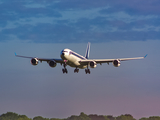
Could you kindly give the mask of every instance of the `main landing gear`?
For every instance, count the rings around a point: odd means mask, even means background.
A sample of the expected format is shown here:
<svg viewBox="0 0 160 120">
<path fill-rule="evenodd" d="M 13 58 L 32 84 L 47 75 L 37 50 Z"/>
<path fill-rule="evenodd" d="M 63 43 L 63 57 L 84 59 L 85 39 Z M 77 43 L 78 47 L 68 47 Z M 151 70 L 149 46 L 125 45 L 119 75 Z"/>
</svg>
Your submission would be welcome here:
<svg viewBox="0 0 160 120">
<path fill-rule="evenodd" d="M 88 74 L 90 74 L 90 69 L 88 69 L 88 66 L 86 70 L 85 68 L 85 73 Z M 76 70 L 75 68 L 74 73 L 78 73 L 79 72 L 79 68 L 78 70 L 76 66 Z"/>
<path fill-rule="evenodd" d="M 67 64 L 63 64 L 64 68 L 62 70 L 63 74 L 66 73 L 67 75 L 68 71 L 66 68 Z M 88 66 L 86 70 L 85 68 L 85 73 L 88 74 L 90 74 L 90 69 L 88 69 Z M 79 70 L 76 66 L 76 69 L 74 69 L 74 73 L 78 73 L 79 71 Z"/>
<path fill-rule="evenodd" d="M 90 74 L 90 69 L 86 68 L 88 69 L 85 69 L 85 73 L 88 74 Z M 78 73 L 79 72 L 79 68 L 78 70 L 76 66 L 76 70 L 75 68 L 74 73 Z"/>
<path fill-rule="evenodd" d="M 76 66 L 76 70 L 75 68 L 74 73 L 78 73 L 79 72 L 79 68 L 78 70 Z"/>
<path fill-rule="evenodd" d="M 90 74 L 90 69 L 86 68 L 88 69 L 85 69 L 86 74 Z"/>
</svg>

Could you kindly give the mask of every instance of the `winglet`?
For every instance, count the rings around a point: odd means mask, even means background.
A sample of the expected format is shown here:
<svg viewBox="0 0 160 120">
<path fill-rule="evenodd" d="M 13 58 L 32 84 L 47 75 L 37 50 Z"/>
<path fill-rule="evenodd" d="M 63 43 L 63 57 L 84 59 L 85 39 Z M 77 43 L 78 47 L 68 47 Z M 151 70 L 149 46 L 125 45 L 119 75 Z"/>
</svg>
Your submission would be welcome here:
<svg viewBox="0 0 160 120">
<path fill-rule="evenodd" d="M 90 48 L 90 43 L 89 41 L 86 49 L 86 51 L 85 58 L 88 59 L 89 58 Z"/>
<path fill-rule="evenodd" d="M 17 56 L 16 52 L 15 51 L 15 56 Z"/>
<path fill-rule="evenodd" d="M 143 57 L 146 58 L 148 54 L 147 54 Z"/>
</svg>

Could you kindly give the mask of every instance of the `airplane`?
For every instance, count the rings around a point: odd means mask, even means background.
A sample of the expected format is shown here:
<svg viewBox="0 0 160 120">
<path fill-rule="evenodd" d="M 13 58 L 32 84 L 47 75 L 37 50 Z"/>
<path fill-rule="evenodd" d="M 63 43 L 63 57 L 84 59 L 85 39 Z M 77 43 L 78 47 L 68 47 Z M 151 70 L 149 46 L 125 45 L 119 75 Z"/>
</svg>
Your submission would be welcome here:
<svg viewBox="0 0 160 120">
<path fill-rule="evenodd" d="M 55 59 L 53 58 L 49 59 L 45 58 L 31 57 L 24 56 L 18 55 L 15 53 L 15 55 L 16 57 L 29 58 L 32 60 L 30 61 L 32 65 L 38 65 L 39 61 L 42 62 L 42 61 L 46 61 L 49 65 L 49 66 L 53 68 L 56 67 L 57 63 L 60 63 L 65 68 L 62 68 L 62 72 L 67 74 L 68 72 L 67 68 L 66 67 L 68 64 L 71 68 L 72 67 L 76 68 L 74 69 L 74 73 L 78 73 L 79 72 L 79 68 L 81 69 L 85 69 L 85 73 L 88 74 L 90 74 L 91 73 L 89 67 L 92 68 L 96 68 L 97 66 L 97 64 L 107 63 L 109 66 L 109 63 L 112 63 L 114 67 L 119 67 L 121 63 L 121 61 L 133 60 L 137 59 L 141 59 L 146 58 L 147 55 L 146 55 L 143 57 L 126 58 L 110 59 L 89 59 L 90 47 L 90 43 L 89 41 L 86 49 L 85 57 L 71 50 L 66 48 L 67 49 L 63 49 L 60 53 L 60 55 L 61 59 Z"/>
</svg>

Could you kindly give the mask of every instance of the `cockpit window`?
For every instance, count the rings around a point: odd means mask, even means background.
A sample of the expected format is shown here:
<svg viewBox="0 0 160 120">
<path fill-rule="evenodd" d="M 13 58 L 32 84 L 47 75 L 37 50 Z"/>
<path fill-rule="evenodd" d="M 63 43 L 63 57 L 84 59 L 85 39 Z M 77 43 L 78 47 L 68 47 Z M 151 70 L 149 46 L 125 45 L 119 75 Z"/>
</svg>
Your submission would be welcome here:
<svg viewBox="0 0 160 120">
<path fill-rule="evenodd" d="M 61 53 L 67 52 L 69 51 L 66 51 L 62 50 Z"/>
<path fill-rule="evenodd" d="M 62 51 L 65 52 L 69 52 L 67 51 Z"/>
</svg>

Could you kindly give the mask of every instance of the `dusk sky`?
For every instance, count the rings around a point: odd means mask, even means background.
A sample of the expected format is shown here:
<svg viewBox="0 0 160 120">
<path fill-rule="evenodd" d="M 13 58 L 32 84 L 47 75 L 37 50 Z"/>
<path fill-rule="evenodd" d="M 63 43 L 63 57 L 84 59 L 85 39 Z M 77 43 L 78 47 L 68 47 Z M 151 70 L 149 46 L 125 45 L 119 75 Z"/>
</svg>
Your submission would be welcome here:
<svg viewBox="0 0 160 120">
<path fill-rule="evenodd" d="M 21 0 L 0 0 L 0 52 L 1 56 L 0 69 L 0 114 L 8 112 L 14 112 L 26 115 L 31 118 L 38 116 L 50 118 L 66 118 L 72 115 L 79 115 L 82 111 L 86 114 L 111 115 L 116 116 L 123 114 L 131 114 L 135 118 L 139 118 L 153 116 L 160 116 L 160 53 L 160 0 L 120 0 L 116 1 L 112 0 Z M 52 68 L 45 62 L 40 63 L 36 66 L 30 65 L 30 59 L 18 58 L 14 56 L 14 52 L 21 55 L 45 58 L 60 58 L 61 49 L 68 48 L 84 56 L 86 47 L 88 42 L 91 42 L 90 58 L 116 58 L 139 57 L 149 54 L 145 59 L 128 61 L 122 61 L 120 67 L 114 67 L 112 63 L 99 65 L 95 69 L 91 69 L 91 74 L 86 75 L 84 69 L 80 69 L 79 73 L 74 73 L 74 68 L 67 66 L 68 74 L 63 74 L 61 65 L 57 64 L 56 68 Z"/>
</svg>

